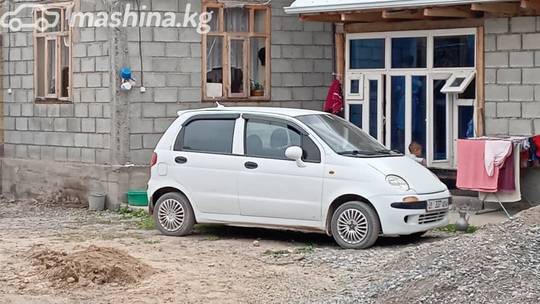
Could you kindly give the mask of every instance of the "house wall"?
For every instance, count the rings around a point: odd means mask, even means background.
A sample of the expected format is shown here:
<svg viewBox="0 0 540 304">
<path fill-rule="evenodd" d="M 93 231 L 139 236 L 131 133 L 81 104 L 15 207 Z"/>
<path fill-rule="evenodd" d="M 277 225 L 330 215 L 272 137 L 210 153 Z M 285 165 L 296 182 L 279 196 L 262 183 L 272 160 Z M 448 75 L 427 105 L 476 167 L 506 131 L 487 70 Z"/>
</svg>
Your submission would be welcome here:
<svg viewBox="0 0 540 304">
<path fill-rule="evenodd" d="M 8 63 L 7 32 L 3 31 L 3 78 L 5 155 L 0 159 L 3 191 L 24 195 L 64 188 L 77 190 L 83 198 L 91 191 L 105 192 L 109 194 L 109 207 L 117 207 L 128 188 L 145 188 L 149 171 L 148 165 L 153 147 L 179 110 L 215 106 L 211 103 L 201 102 L 201 37 L 192 28 L 141 28 L 143 56 L 145 93 L 140 93 L 138 86 L 128 93 L 119 91 L 120 81 L 117 74 L 121 67 L 128 66 L 134 70 L 134 78 L 141 84 L 137 28 L 73 28 L 73 102 L 65 104 L 39 104 L 34 102 L 33 81 L 33 31 L 10 33 L 11 40 L 10 57 Z M 285 15 L 282 8 L 292 1 L 272 1 L 271 71 L 272 75 L 271 102 L 225 103 L 225 105 L 295 107 L 321 109 L 333 71 L 332 48 L 332 29 L 330 24 L 300 22 L 297 16 Z M 181 17 L 187 3 L 191 3 L 192 10 L 200 10 L 200 1 L 172 0 L 142 0 L 150 11 L 177 11 Z M 124 1 L 105 0 L 101 1 L 75 1 L 81 11 L 123 11 Z M 26 21 L 31 22 L 31 10 L 25 10 L 22 14 Z M 13 94 L 7 94 L 9 74 Z M 136 4 L 132 1 L 132 11 Z"/>
<path fill-rule="evenodd" d="M 487 19 L 485 23 L 485 125 L 487 135 L 524 135 L 528 136 L 540 133 L 540 17 L 516 17 L 510 18 Z"/>
</svg>

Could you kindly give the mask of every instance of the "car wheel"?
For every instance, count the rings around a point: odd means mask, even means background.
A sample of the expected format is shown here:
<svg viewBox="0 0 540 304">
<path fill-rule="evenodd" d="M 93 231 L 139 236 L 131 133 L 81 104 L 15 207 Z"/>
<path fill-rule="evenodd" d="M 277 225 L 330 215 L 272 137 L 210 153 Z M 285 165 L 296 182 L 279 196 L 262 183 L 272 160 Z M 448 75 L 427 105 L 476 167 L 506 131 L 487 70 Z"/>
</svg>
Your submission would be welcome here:
<svg viewBox="0 0 540 304">
<path fill-rule="evenodd" d="M 363 249 L 371 247 L 377 239 L 380 231 L 380 224 L 378 216 L 371 206 L 363 202 L 349 202 L 342 205 L 336 209 L 332 217 L 331 225 L 332 235 L 340 247 L 347 249 Z"/>
<path fill-rule="evenodd" d="M 195 217 L 191 205 L 186 197 L 180 193 L 172 192 L 163 195 L 158 199 L 154 209 L 154 217 L 157 228 L 163 234 L 171 236 L 183 236 L 190 233 L 195 223 Z"/>
</svg>

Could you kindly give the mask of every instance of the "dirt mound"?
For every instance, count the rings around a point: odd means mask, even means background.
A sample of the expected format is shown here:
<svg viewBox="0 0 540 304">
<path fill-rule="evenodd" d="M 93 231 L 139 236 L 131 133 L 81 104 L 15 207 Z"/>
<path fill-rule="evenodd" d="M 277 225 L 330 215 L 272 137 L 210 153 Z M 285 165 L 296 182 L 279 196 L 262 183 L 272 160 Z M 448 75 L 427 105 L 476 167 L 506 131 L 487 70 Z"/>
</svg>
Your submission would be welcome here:
<svg viewBox="0 0 540 304">
<path fill-rule="evenodd" d="M 53 283 L 58 286 L 86 286 L 90 284 L 96 284 L 98 285 L 112 283 L 135 283 L 146 277 L 154 273 L 154 269 L 128 254 L 120 250 L 106 247 L 100 247 L 92 245 L 85 249 L 69 253 L 47 249 L 43 249 L 33 252 L 31 256 L 33 265 L 39 268 L 39 274 Z"/>
</svg>

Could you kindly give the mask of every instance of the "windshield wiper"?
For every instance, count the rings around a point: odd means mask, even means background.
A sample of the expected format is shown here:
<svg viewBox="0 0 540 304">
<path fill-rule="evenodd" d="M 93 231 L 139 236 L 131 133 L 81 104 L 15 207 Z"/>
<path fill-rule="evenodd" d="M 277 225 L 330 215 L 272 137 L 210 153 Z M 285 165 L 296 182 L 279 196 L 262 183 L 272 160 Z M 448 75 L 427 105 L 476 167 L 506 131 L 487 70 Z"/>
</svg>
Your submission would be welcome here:
<svg viewBox="0 0 540 304">
<path fill-rule="evenodd" d="M 342 151 L 337 153 L 340 155 L 354 155 L 352 156 L 359 155 L 374 155 L 375 153 L 368 151 L 352 150 L 348 150 L 350 151 Z"/>
</svg>

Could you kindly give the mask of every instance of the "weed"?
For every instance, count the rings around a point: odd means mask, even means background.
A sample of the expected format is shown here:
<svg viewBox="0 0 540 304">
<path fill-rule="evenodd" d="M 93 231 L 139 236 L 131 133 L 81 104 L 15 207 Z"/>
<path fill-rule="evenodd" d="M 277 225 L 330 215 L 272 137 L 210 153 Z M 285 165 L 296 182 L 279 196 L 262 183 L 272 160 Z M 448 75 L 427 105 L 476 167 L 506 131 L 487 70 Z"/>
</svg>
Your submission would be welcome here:
<svg viewBox="0 0 540 304">
<path fill-rule="evenodd" d="M 118 210 L 119 213 L 121 214 L 123 218 L 128 219 L 135 219 L 136 221 L 137 226 L 141 229 L 146 230 L 150 230 L 155 229 L 155 224 L 152 216 L 148 214 L 145 210 L 141 209 L 137 209 L 135 210 L 128 208 L 125 207 Z"/>
<path fill-rule="evenodd" d="M 211 234 L 206 236 L 206 240 L 211 241 L 215 241 L 219 240 L 219 237 L 216 235 Z"/>
<path fill-rule="evenodd" d="M 273 250 L 269 249 L 264 252 L 265 255 L 270 255 L 277 256 L 284 255 L 292 253 L 290 250 Z"/>
<path fill-rule="evenodd" d="M 160 243 L 160 240 L 144 240 L 143 243 L 146 244 L 156 244 Z"/>
<path fill-rule="evenodd" d="M 307 254 L 312 253 L 314 252 L 314 248 L 312 244 L 307 244 L 306 246 L 297 248 L 294 249 L 294 253 L 297 254 Z"/>
<path fill-rule="evenodd" d="M 448 224 L 447 226 L 441 227 L 436 230 L 438 230 L 444 232 L 451 233 L 455 233 L 457 232 L 455 224 Z M 474 233 L 479 229 L 478 227 L 473 225 L 469 225 L 469 226 L 465 232 L 465 233 L 470 234 Z"/>
</svg>

